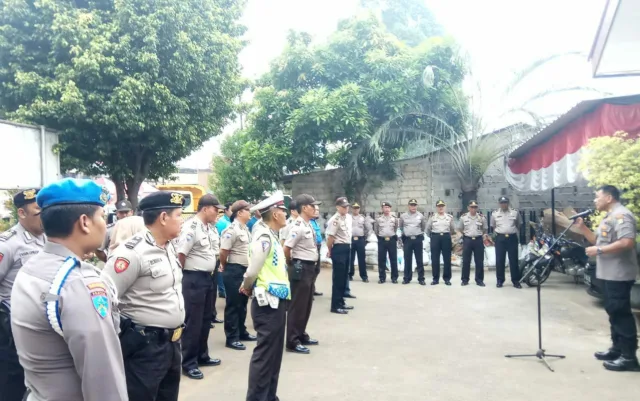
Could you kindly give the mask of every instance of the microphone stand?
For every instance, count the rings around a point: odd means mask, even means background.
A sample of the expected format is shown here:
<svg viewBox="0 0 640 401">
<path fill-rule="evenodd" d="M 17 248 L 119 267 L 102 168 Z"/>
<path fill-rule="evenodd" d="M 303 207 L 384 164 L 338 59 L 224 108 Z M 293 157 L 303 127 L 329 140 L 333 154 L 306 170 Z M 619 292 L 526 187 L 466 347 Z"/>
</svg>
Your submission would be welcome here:
<svg viewBox="0 0 640 401">
<path fill-rule="evenodd" d="M 546 354 L 545 350 L 542 346 L 542 332 L 541 309 L 541 282 L 540 271 L 537 266 L 544 260 L 546 255 L 553 251 L 557 243 L 575 223 L 575 219 L 572 219 L 571 224 L 555 239 L 553 243 L 541 257 L 537 259 L 534 266 L 534 270 L 537 281 L 537 307 L 538 329 L 538 351 L 534 354 L 509 354 L 504 356 L 507 358 L 535 357 L 542 361 L 551 372 L 555 370 L 551 367 L 546 358 L 554 358 L 563 359 L 567 357 L 563 355 L 558 355 Z M 548 263 L 552 263 L 551 259 Z"/>
</svg>

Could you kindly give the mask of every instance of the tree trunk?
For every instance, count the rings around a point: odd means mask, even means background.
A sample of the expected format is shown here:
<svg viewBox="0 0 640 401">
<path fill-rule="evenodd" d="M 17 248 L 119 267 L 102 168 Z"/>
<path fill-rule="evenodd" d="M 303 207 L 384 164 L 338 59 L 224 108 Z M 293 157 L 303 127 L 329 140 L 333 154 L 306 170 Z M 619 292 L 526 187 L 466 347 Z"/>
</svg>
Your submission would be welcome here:
<svg viewBox="0 0 640 401">
<path fill-rule="evenodd" d="M 471 200 L 476 200 L 477 202 L 477 189 L 473 189 L 466 191 L 462 190 L 462 211 L 466 213 L 469 204 Z"/>
<path fill-rule="evenodd" d="M 134 211 L 138 204 L 138 197 L 139 191 L 143 181 L 143 178 L 139 175 L 135 176 L 127 179 L 127 192 L 128 198 L 132 205 L 132 209 L 133 207 Z"/>
<path fill-rule="evenodd" d="M 121 179 L 116 178 L 112 176 L 111 178 L 115 186 L 116 190 L 116 201 L 120 201 L 125 199 L 125 184 L 123 180 Z"/>
</svg>

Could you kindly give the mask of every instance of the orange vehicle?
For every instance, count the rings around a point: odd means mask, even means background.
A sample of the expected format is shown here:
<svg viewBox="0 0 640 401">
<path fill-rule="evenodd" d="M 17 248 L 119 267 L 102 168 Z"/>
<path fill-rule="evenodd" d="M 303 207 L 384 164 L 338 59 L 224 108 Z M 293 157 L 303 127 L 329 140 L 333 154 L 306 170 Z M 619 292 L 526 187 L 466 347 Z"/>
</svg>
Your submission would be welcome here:
<svg viewBox="0 0 640 401">
<path fill-rule="evenodd" d="M 199 185 L 181 184 L 162 184 L 160 185 L 156 185 L 156 188 L 160 190 L 173 191 L 181 193 L 185 199 L 185 204 L 183 212 L 190 214 L 192 214 L 196 212 L 197 205 L 201 197 L 207 193 L 207 191 L 205 187 Z"/>
</svg>

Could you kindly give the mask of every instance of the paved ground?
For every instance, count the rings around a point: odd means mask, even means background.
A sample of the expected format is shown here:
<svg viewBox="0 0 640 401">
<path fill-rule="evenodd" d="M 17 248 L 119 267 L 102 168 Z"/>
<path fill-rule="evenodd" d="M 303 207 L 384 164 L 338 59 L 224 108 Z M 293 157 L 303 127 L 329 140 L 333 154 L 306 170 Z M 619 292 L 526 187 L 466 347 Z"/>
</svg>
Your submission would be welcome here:
<svg viewBox="0 0 640 401">
<path fill-rule="evenodd" d="M 543 289 L 543 344 L 549 353 L 564 353 L 568 358 L 551 362 L 557 372 L 551 373 L 536 359 L 505 359 L 504 353 L 534 353 L 537 348 L 536 293 L 534 289 L 495 288 L 495 277 L 489 277 L 485 289 L 475 286 L 461 287 L 456 279 L 453 286 L 421 287 L 415 281 L 410 285 L 378 284 L 372 280 L 368 285 L 357 280 L 352 283 L 352 291 L 358 298 L 349 303 L 356 307 L 347 317 L 329 313 L 330 272 L 323 268 L 317 287 L 326 294 L 316 299 L 308 330 L 321 343 L 308 355 L 284 354 L 278 395 L 282 401 L 344 400 L 349 401 L 412 401 L 435 400 L 441 401 L 552 400 L 572 401 L 637 400 L 640 393 L 640 373 L 616 373 L 605 371 L 592 355 L 595 350 L 607 349 L 608 343 L 608 326 L 605 312 L 585 291 L 583 285 L 575 285 L 570 278 L 554 273 Z M 240 401 L 245 399 L 252 343 L 246 351 L 235 351 L 225 348 L 222 327 L 216 327 L 210 340 L 212 356 L 222 358 L 223 363 L 220 367 L 204 368 L 205 380 L 195 381 L 183 378 L 180 401 L 220 400 L 225 401 Z M 218 305 L 221 312 L 224 304 L 223 299 Z"/>
</svg>

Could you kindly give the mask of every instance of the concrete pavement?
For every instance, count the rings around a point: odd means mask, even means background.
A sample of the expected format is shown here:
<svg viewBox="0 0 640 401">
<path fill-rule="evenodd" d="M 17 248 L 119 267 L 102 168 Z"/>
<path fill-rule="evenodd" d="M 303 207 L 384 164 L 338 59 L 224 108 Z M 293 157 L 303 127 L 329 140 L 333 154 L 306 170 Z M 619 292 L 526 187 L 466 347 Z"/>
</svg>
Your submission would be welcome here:
<svg viewBox="0 0 640 401">
<path fill-rule="evenodd" d="M 461 401 L 538 401 L 559 400 L 568 401 L 637 400 L 640 393 L 640 373 L 617 373 L 605 371 L 593 355 L 593 351 L 606 349 L 609 344 L 609 331 L 606 313 L 586 292 L 583 285 L 574 285 L 572 278 L 554 272 L 543 288 L 543 344 L 549 354 L 566 354 L 565 360 L 549 360 L 557 372 L 553 373 L 535 358 L 507 359 L 505 353 L 535 353 L 537 347 L 536 292 L 534 288 L 515 289 L 509 284 L 501 289 L 496 289 L 494 273 L 487 274 L 487 287 L 460 287 L 459 272 L 454 272 L 453 286 L 418 286 L 416 279 L 409 285 L 377 284 L 377 274 L 370 272 L 370 283 L 362 283 L 358 277 L 350 285 L 356 300 L 346 300 L 356 308 L 347 316 L 330 314 L 330 270 L 323 269 L 318 280 L 318 288 L 325 296 L 317 297 L 307 331 L 321 343 L 308 355 L 284 354 L 278 394 L 282 401 L 342 400 L 347 401 L 420 401 L 424 400 Z M 254 343 L 247 343 L 247 351 L 235 351 L 225 348 L 222 325 L 217 325 L 210 338 L 211 356 L 222 358 L 222 366 L 202 369 L 206 379 L 199 381 L 182 378 L 180 401 L 242 401 L 246 395 L 249 361 Z M 224 308 L 224 299 L 217 304 L 220 317 Z"/>
</svg>

